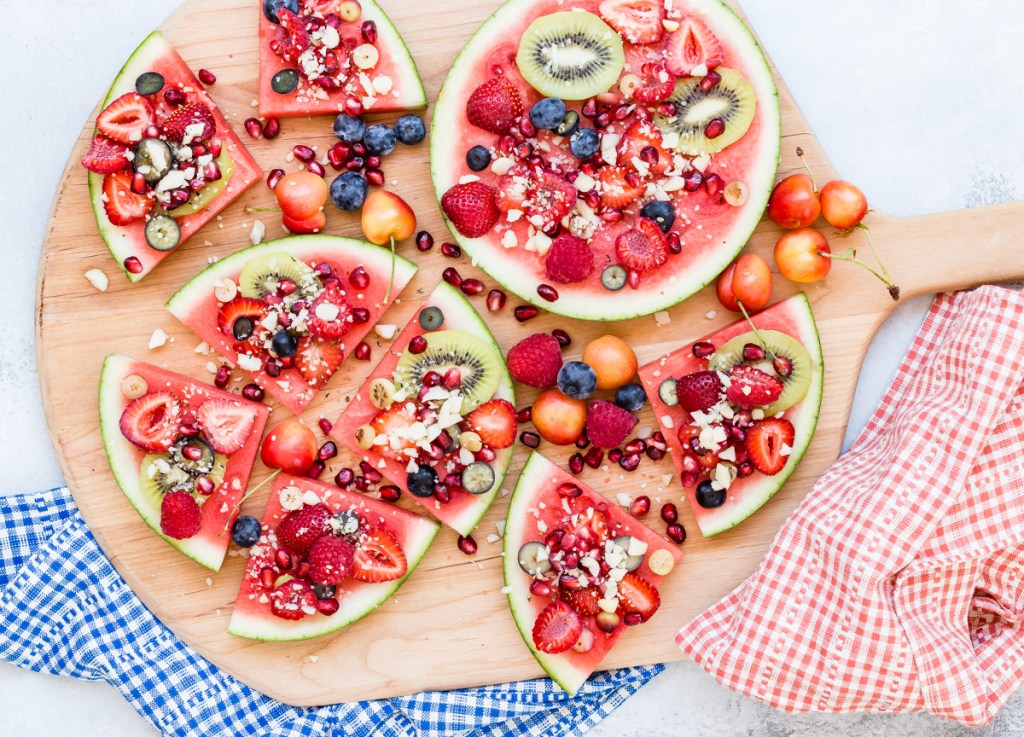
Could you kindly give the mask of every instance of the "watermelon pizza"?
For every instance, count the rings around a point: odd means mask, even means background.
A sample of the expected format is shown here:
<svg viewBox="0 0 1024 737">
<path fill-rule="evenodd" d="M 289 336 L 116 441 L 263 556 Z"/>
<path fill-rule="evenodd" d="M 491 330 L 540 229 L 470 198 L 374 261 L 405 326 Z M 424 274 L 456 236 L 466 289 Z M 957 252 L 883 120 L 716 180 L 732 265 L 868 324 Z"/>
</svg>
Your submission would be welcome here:
<svg viewBox="0 0 1024 737">
<path fill-rule="evenodd" d="M 253 377 L 255 382 L 297 415 L 325 385 L 349 354 L 368 360 L 371 347 L 363 340 L 416 271 L 416 265 L 367 242 L 329 235 L 293 236 L 243 249 L 209 266 L 180 289 L 165 305 L 176 317 L 225 358 Z"/>
<path fill-rule="evenodd" d="M 256 4 L 259 8 L 259 109 L 262 116 L 275 118 L 346 113 L 351 115 L 426 107 L 425 92 L 412 56 L 391 20 L 374 0 L 262 0 Z"/>
<path fill-rule="evenodd" d="M 710 537 L 737 525 L 766 503 L 794 472 L 811 441 L 819 415 L 823 383 L 823 359 L 815 322 L 806 296 L 801 293 L 751 316 L 751 323 L 741 320 L 641 367 L 639 372 L 702 534 Z"/>
<path fill-rule="evenodd" d="M 238 503 L 244 494 L 269 412 L 267 407 L 181 375 L 124 356 L 110 355 L 104 361 L 99 384 L 99 420 L 105 452 L 115 481 L 146 523 L 172 546 L 207 568 L 219 571 L 230 539 L 228 528 L 236 516 Z"/>
<path fill-rule="evenodd" d="M 660 605 L 659 585 L 683 557 L 680 549 L 537 453 L 531 454 L 523 469 L 510 502 L 503 544 L 504 576 L 511 612 L 526 644 L 543 669 L 571 696 L 599 666 L 611 648 L 632 627 L 641 626 L 655 615 Z"/>
<path fill-rule="evenodd" d="M 762 216 L 773 182 L 780 148 L 780 114 L 772 72 L 748 27 L 719 0 L 584 0 L 567 5 L 558 0 L 512 0 L 500 8 L 469 41 L 448 73 L 434 110 L 431 143 L 431 167 L 435 190 L 451 229 L 472 260 L 519 297 L 552 312 L 581 319 L 616 320 L 652 313 L 678 303 L 711 282 L 740 251 Z"/>
<path fill-rule="evenodd" d="M 463 296 L 447 283 L 440 284 L 398 337 L 330 431 L 335 439 L 361 456 L 362 465 L 396 483 L 437 518 L 463 535 L 469 535 L 494 499 L 508 470 L 517 428 L 514 393 L 505 362 L 485 322 Z"/>
<path fill-rule="evenodd" d="M 91 146 L 80 162 L 87 170 L 92 207 L 101 234 L 115 260 L 131 282 L 139 281 L 168 255 L 261 178 L 261 170 L 196 77 L 162 34 L 155 31 L 140 44 L 113 82 L 96 121 L 97 128 Z"/>
</svg>

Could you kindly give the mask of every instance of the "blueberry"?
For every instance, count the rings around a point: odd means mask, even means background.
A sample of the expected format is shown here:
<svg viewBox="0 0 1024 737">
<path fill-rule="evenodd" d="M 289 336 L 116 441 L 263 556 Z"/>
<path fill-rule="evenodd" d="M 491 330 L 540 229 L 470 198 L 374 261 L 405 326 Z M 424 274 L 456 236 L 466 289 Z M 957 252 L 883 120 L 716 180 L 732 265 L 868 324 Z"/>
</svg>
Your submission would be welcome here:
<svg viewBox="0 0 1024 737">
<path fill-rule="evenodd" d="M 533 105 L 529 112 L 531 122 L 539 129 L 548 130 L 552 130 L 561 124 L 566 115 L 566 108 L 565 104 L 562 100 L 555 98 L 544 98 Z"/>
<path fill-rule="evenodd" d="M 419 116 L 408 114 L 399 118 L 395 124 L 394 131 L 398 141 L 406 145 L 414 145 L 423 141 L 426 135 L 426 129 L 423 121 Z"/>
<path fill-rule="evenodd" d="M 615 394 L 614 403 L 620 407 L 630 412 L 639 412 L 644 406 L 647 399 L 645 391 L 641 384 L 631 383 L 623 386 L 618 389 Z"/>
<path fill-rule="evenodd" d="M 362 141 L 366 130 L 366 125 L 362 118 L 342 113 L 337 116 L 333 125 L 333 129 L 336 136 L 339 140 L 349 143 L 356 143 Z"/>
<path fill-rule="evenodd" d="M 359 531 L 361 522 L 359 517 L 355 512 L 346 509 L 338 512 L 330 521 L 330 525 L 335 534 L 345 537 L 354 537 Z"/>
<path fill-rule="evenodd" d="M 562 393 L 573 399 L 584 400 L 590 397 L 596 389 L 597 380 L 595 370 L 586 363 L 579 361 L 571 361 L 563 365 L 557 376 L 557 386 Z"/>
<path fill-rule="evenodd" d="M 395 131 L 387 126 L 382 124 L 374 124 L 366 128 L 363 138 L 363 142 L 368 152 L 373 155 L 385 156 L 391 153 L 395 149 L 397 138 Z"/>
<path fill-rule="evenodd" d="M 411 494 L 417 497 L 424 498 L 432 496 L 438 481 L 438 475 L 432 467 L 423 465 L 419 465 L 416 471 L 408 475 L 407 480 L 408 489 Z"/>
<path fill-rule="evenodd" d="M 570 136 L 576 132 L 579 128 L 580 117 L 578 113 L 574 111 L 568 111 L 561 122 L 552 131 L 559 136 Z"/>
<path fill-rule="evenodd" d="M 249 548 L 257 543 L 262 533 L 262 527 L 260 522 L 256 517 L 245 515 L 238 518 L 234 523 L 232 527 L 232 540 L 238 547 Z"/>
<path fill-rule="evenodd" d="M 667 233 L 673 225 L 676 215 L 674 209 L 670 203 L 658 200 L 652 200 L 643 206 L 641 210 L 641 215 L 655 222 L 663 232 Z"/>
<path fill-rule="evenodd" d="M 466 157 L 466 161 L 469 168 L 473 171 L 478 172 L 483 170 L 489 166 L 491 162 L 491 155 L 487 148 L 481 145 L 477 145 L 468 150 Z"/>
<path fill-rule="evenodd" d="M 253 319 L 243 316 L 236 319 L 232 327 L 232 332 L 235 339 L 239 341 L 244 341 L 251 337 L 254 331 Z"/>
<path fill-rule="evenodd" d="M 709 509 L 720 507 L 726 502 L 726 491 L 723 489 L 715 489 L 710 480 L 704 480 L 698 486 L 696 492 L 696 500 L 701 507 Z"/>
<path fill-rule="evenodd" d="M 435 306 L 430 306 L 425 308 L 420 312 L 419 319 L 419 324 L 424 330 L 431 331 L 436 331 L 444 324 L 444 315 L 441 309 Z"/>
<path fill-rule="evenodd" d="M 341 210 L 354 211 L 361 208 L 366 198 L 368 189 L 367 181 L 361 173 L 353 171 L 346 171 L 336 177 L 330 185 L 330 195 L 334 204 Z"/>
<path fill-rule="evenodd" d="M 277 16 L 277 12 L 282 8 L 286 8 L 293 13 L 298 14 L 298 0 L 264 0 L 263 5 L 263 12 L 266 18 L 272 23 L 277 24 L 280 22 Z"/>
<path fill-rule="evenodd" d="M 277 356 L 283 358 L 288 358 L 294 356 L 297 350 L 298 341 L 295 335 L 287 330 L 280 330 L 272 337 L 272 349 Z"/>
<path fill-rule="evenodd" d="M 335 598 L 337 593 L 337 588 L 335 585 L 327 584 L 313 584 L 312 589 L 318 600 L 326 600 Z"/>
<path fill-rule="evenodd" d="M 598 152 L 600 145 L 600 138 L 596 130 L 589 128 L 582 128 L 573 134 L 570 140 L 570 150 L 573 155 L 582 160 L 589 158 Z"/>
</svg>

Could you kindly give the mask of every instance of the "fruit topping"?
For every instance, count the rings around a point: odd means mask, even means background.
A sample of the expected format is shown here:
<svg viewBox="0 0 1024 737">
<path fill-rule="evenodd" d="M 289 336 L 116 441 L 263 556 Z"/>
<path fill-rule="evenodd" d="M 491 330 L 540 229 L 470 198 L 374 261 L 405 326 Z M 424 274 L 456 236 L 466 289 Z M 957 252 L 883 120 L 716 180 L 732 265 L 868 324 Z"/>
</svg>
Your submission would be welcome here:
<svg viewBox="0 0 1024 737">
<path fill-rule="evenodd" d="M 271 468 L 279 468 L 288 473 L 304 474 L 316 458 L 318 448 L 314 434 L 308 427 L 297 420 L 292 419 L 273 426 L 264 439 L 261 447 L 260 457 L 263 463 Z"/>
<path fill-rule="evenodd" d="M 178 437 L 181 408 L 180 399 L 171 391 L 156 391 L 145 395 L 129 403 L 121 415 L 119 425 L 121 434 L 139 448 L 153 452 L 162 452 L 168 450 Z"/>
<path fill-rule="evenodd" d="M 638 120 L 631 125 L 623 135 L 617 148 L 618 160 L 642 176 L 663 174 L 673 166 L 672 152 L 665 147 L 661 130 L 647 120 Z M 660 202 L 671 210 L 671 203 Z"/>
<path fill-rule="evenodd" d="M 328 340 L 337 340 L 343 337 L 348 331 L 352 323 L 352 310 L 347 300 L 345 290 L 338 288 L 325 288 L 310 305 L 307 326 L 312 335 Z"/>
<path fill-rule="evenodd" d="M 640 614 L 640 622 L 647 622 L 660 606 L 660 596 L 657 589 L 647 579 L 634 572 L 626 574 L 618 584 L 618 591 L 621 611 L 627 616 L 631 614 Z"/>
<path fill-rule="evenodd" d="M 162 132 L 169 140 L 187 145 L 192 143 L 210 140 L 215 134 L 217 129 L 215 120 L 209 107 L 203 103 L 190 103 L 176 109 L 164 119 L 162 126 Z"/>
<path fill-rule="evenodd" d="M 772 367 L 775 376 L 785 388 L 779 397 L 763 409 L 765 416 L 773 416 L 790 408 L 805 397 L 810 387 L 812 374 L 812 361 L 806 349 L 796 338 L 776 330 L 759 330 L 755 333 L 744 333 L 723 344 L 715 353 L 709 362 L 710 369 L 727 373 L 748 360 L 754 365 L 767 371 L 770 364 L 777 361 L 782 371 Z M 753 345 L 764 352 L 764 359 L 748 358 L 745 354 L 747 345 Z"/>
<path fill-rule="evenodd" d="M 313 584 L 338 586 L 353 574 L 354 568 L 355 547 L 350 542 L 332 534 L 324 534 L 317 539 L 308 550 L 308 575 Z"/>
<path fill-rule="evenodd" d="M 548 279 L 560 284 L 569 284 L 585 281 L 592 273 L 594 266 L 594 254 L 587 242 L 577 236 L 566 233 L 562 233 L 553 240 L 545 260 L 545 268 Z"/>
<path fill-rule="evenodd" d="M 531 411 L 532 420 L 537 430 L 544 439 L 556 445 L 568 445 L 577 441 L 583 432 L 587 415 L 587 406 L 583 400 L 570 398 L 557 389 L 550 389 L 541 393 L 536 400 Z"/>
<path fill-rule="evenodd" d="M 97 134 L 94 138 L 89 149 L 81 160 L 82 166 L 92 172 L 105 175 L 114 173 L 127 168 L 129 164 L 128 147 L 120 142 L 111 139 L 101 134 Z"/>
<path fill-rule="evenodd" d="M 170 251 L 177 247 L 181 239 L 181 230 L 174 218 L 167 215 L 159 214 L 150 217 L 143 231 L 148 245 L 158 251 Z"/>
<path fill-rule="evenodd" d="M 721 67 L 716 71 L 721 77 L 721 82 L 705 91 L 697 78 L 686 78 L 678 80 L 675 89 L 667 102 L 674 111 L 670 116 L 658 115 L 655 121 L 665 136 L 677 136 L 677 143 L 672 147 L 683 153 L 694 156 L 717 153 L 744 136 L 754 119 L 756 104 L 755 92 L 749 83 L 738 70 Z"/>
<path fill-rule="evenodd" d="M 97 117 L 96 124 L 99 132 L 108 138 L 124 144 L 133 145 L 142 139 L 147 128 L 155 123 L 155 112 L 152 104 L 145 98 L 134 92 L 129 92 L 112 101 Z"/>
<path fill-rule="evenodd" d="M 746 433 L 745 446 L 755 467 L 765 475 L 775 475 L 785 467 L 792 449 L 796 430 L 789 420 L 771 417 L 755 423 Z"/>
<path fill-rule="evenodd" d="M 782 394 L 784 387 L 780 380 L 754 367 L 742 364 L 733 367 L 729 375 L 730 382 L 726 392 L 727 399 L 731 402 L 744 408 L 763 407 L 775 402 Z"/>
<path fill-rule="evenodd" d="M 625 341 L 615 335 L 604 335 L 588 343 L 583 352 L 583 362 L 593 367 L 596 373 L 598 390 L 614 390 L 628 383 L 636 375 L 638 363 L 635 353 Z"/>
<path fill-rule="evenodd" d="M 224 399 L 208 399 L 199 406 L 196 415 L 201 432 L 214 450 L 225 455 L 239 452 L 249 437 L 249 433 L 256 419 L 256 414 L 241 402 Z"/>
<path fill-rule="evenodd" d="M 710 70 L 716 69 L 723 61 L 723 51 L 721 42 L 713 32 L 699 19 L 691 15 L 683 18 L 678 27 L 670 36 L 665 51 L 665 58 L 669 70 L 677 77 L 703 76 Z"/>
<path fill-rule="evenodd" d="M 591 443 L 596 447 L 605 449 L 614 448 L 624 442 L 637 424 L 637 419 L 632 413 L 606 400 L 596 400 L 590 403 L 587 416 L 586 427 L 587 435 Z"/>
<path fill-rule="evenodd" d="M 561 600 L 569 604 L 581 617 L 596 616 L 601 610 L 599 602 L 601 597 L 597 589 L 593 587 L 588 587 L 583 589 L 571 590 L 562 590 L 560 594 Z"/>
<path fill-rule="evenodd" d="M 182 490 L 168 492 L 161 501 L 160 524 L 161 530 L 166 536 L 176 540 L 182 540 L 195 536 L 199 531 L 202 523 L 201 510 L 195 499 L 189 492 Z"/>
<path fill-rule="evenodd" d="M 658 42 L 664 35 L 665 4 L 657 0 L 603 0 L 599 8 L 600 16 L 625 39 L 635 45 L 644 45 Z"/>
<path fill-rule="evenodd" d="M 563 601 L 553 601 L 546 606 L 538 616 L 533 628 L 532 637 L 534 644 L 539 651 L 547 653 L 558 653 L 568 651 L 578 641 L 583 631 L 583 622 L 576 610 L 569 604 Z"/>
<path fill-rule="evenodd" d="M 665 263 L 668 257 L 668 243 L 664 233 L 654 221 L 641 217 L 634 220 L 634 227 L 621 233 L 616 240 L 615 249 L 619 261 L 629 270 L 639 273 L 656 269 Z"/>
<path fill-rule="evenodd" d="M 489 343 L 469 333 L 455 330 L 447 330 L 429 334 L 424 351 L 415 354 L 409 350 L 404 351 L 395 368 L 396 383 L 412 387 L 422 386 L 426 373 L 433 371 L 443 378 L 454 369 L 458 371 L 459 379 L 458 387 L 462 397 L 462 412 L 467 413 L 492 397 L 498 384 L 502 360 L 500 353 Z"/>
<path fill-rule="evenodd" d="M 341 365 L 344 357 L 340 346 L 337 342 L 313 338 L 309 336 L 303 336 L 298 342 L 295 354 L 295 367 L 306 382 L 311 386 L 317 388 L 322 388 Z"/>
<path fill-rule="evenodd" d="M 104 176 L 103 187 L 103 204 L 105 213 L 112 224 L 120 226 L 141 220 L 148 214 L 152 207 L 153 201 L 148 195 L 135 193 L 132 188 L 132 176 L 124 172 L 118 172 Z"/>
<path fill-rule="evenodd" d="M 354 557 L 352 577 L 359 581 L 370 583 L 375 583 L 396 580 L 404 576 L 408 570 L 407 559 L 400 545 L 393 535 L 384 527 L 360 533 Z"/>
<path fill-rule="evenodd" d="M 581 400 L 587 399 L 595 392 L 597 385 L 597 374 L 591 366 L 581 361 L 571 361 L 564 364 L 559 371 L 557 377 L 557 385 L 559 390 L 569 398 Z"/>
<path fill-rule="evenodd" d="M 489 132 L 499 134 L 508 133 L 518 122 L 523 113 L 523 103 L 517 88 L 504 76 L 489 79 L 473 91 L 466 103 L 466 116 L 470 123 Z"/>
<path fill-rule="evenodd" d="M 330 531 L 329 521 L 331 516 L 327 507 L 323 504 L 303 505 L 303 506 L 290 512 L 282 519 L 277 528 L 276 532 L 278 544 L 291 553 L 300 557 L 305 556 L 319 539 Z"/>
<path fill-rule="evenodd" d="M 514 441 L 516 432 L 516 411 L 512 404 L 504 399 L 497 398 L 484 403 L 472 411 L 466 418 L 467 426 L 479 435 L 482 441 L 489 447 L 496 450 L 511 447 Z"/>
<path fill-rule="evenodd" d="M 556 338 L 545 333 L 539 333 L 528 337 L 518 343 L 509 350 L 507 356 L 507 363 L 509 371 L 515 379 L 526 385 L 541 388 L 554 387 L 563 364 L 560 346 Z"/>
<path fill-rule="evenodd" d="M 562 124 L 567 112 L 566 105 L 561 99 L 550 97 L 539 100 L 531 107 L 529 113 L 530 120 L 537 129 L 552 131 Z"/>
<path fill-rule="evenodd" d="M 441 206 L 446 216 L 459 233 L 469 238 L 477 238 L 488 232 L 496 223 L 500 214 L 495 203 L 495 189 L 481 182 L 473 182 L 465 184 L 456 184 L 442 196 Z"/>
<path fill-rule="evenodd" d="M 290 578 L 276 587 L 269 595 L 271 611 L 274 615 L 283 619 L 296 621 L 301 619 L 305 616 L 315 614 L 317 610 L 317 597 L 309 583 L 302 579 Z"/>
<path fill-rule="evenodd" d="M 491 465 L 485 462 L 477 461 L 466 466 L 462 473 L 460 478 L 462 487 L 468 494 L 485 494 L 493 488 L 495 481 L 495 474 Z M 514 432 L 511 439 L 514 440 Z"/>
<path fill-rule="evenodd" d="M 606 207 L 613 208 L 623 208 L 628 206 L 638 199 L 644 191 L 635 172 L 623 166 L 609 166 L 600 170 L 597 176 L 600 186 L 600 203 Z"/>
<path fill-rule="evenodd" d="M 432 496 L 438 483 L 438 477 L 436 472 L 431 466 L 425 465 L 419 465 L 413 472 L 408 475 L 407 484 L 410 493 L 419 498 L 426 498 Z"/>
</svg>

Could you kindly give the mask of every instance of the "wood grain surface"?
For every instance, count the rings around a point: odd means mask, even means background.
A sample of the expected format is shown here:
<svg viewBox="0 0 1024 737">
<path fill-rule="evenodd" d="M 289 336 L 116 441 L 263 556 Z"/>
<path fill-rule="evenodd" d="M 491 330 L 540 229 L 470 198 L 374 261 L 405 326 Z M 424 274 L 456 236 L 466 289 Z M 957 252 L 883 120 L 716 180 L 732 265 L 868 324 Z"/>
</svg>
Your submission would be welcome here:
<svg viewBox="0 0 1024 737">
<path fill-rule="evenodd" d="M 505 515 L 508 497 L 499 497 L 477 531 L 480 551 L 470 559 L 457 550 L 453 531 L 444 530 L 407 584 L 378 612 L 336 635 L 294 644 L 258 643 L 229 637 L 225 627 L 244 567 L 243 557 L 228 557 L 221 572 L 212 575 L 159 541 L 137 515 L 113 481 L 103 453 L 97 421 L 97 380 L 104 355 L 116 351 L 209 381 L 205 358 L 192 353 L 198 341 L 163 308 L 164 301 L 213 257 L 224 256 L 246 245 L 253 218 L 242 207 L 273 204 L 272 194 L 260 183 L 138 285 L 129 285 L 111 259 L 97 231 L 89 205 L 85 171 L 77 163 L 91 137 L 93 116 L 87 121 L 57 191 L 40 263 L 38 306 L 38 367 L 48 425 L 66 479 L 97 540 L 137 594 L 167 626 L 216 664 L 265 693 L 295 705 L 311 705 L 495 683 L 543 675 L 517 633 L 502 593 L 500 544 L 484 540 Z M 702 540 L 685 503 L 678 506 L 689 534 L 683 563 L 664 584 L 662 612 L 648 624 L 630 631 L 606 659 L 608 668 L 682 658 L 671 637 L 679 626 L 741 582 L 754 569 L 782 522 L 839 452 L 862 359 L 872 336 L 894 306 L 885 289 L 866 272 L 838 263 L 827 280 L 807 289 L 817 317 L 826 361 L 825 395 L 817 434 L 795 477 L 754 517 L 716 539 Z M 873 212 L 867 218 L 879 250 L 905 296 L 1024 277 L 1024 203 L 904 220 Z M 257 4 L 251 0 L 190 0 L 160 26 L 192 67 L 213 69 L 219 79 L 209 92 L 237 129 L 254 112 L 257 77 Z M 671 322 L 659 328 L 651 317 L 607 325 L 583 323 L 545 314 L 524 326 L 512 320 L 513 296 L 501 318 L 487 317 L 503 350 L 531 332 L 563 327 L 574 339 L 566 355 L 576 358 L 587 340 L 607 332 L 623 336 L 634 346 L 642 363 L 732 321 L 708 289 L 670 310 Z M 383 4 L 409 43 L 432 101 L 454 56 L 480 23 L 498 6 L 496 0 L 438 0 L 426 11 L 413 0 L 384 0 Z M 400 149 L 384 162 L 389 187 L 414 205 L 422 224 L 439 242 L 447 238 L 430 184 L 427 145 Z M 678 503 L 682 494 L 668 461 L 645 462 L 635 474 L 587 469 L 581 478 L 609 497 L 620 491 Z M 820 183 L 836 174 L 780 78 L 783 131 L 781 176 L 800 169 L 794 150 L 802 146 Z M 276 142 L 245 140 L 265 171 L 282 165 L 292 145 L 300 142 L 327 148 L 333 141 L 330 118 L 285 120 Z M 421 271 L 383 321 L 402 325 L 452 262 L 435 251 L 423 257 L 409 241 L 399 251 L 421 263 Z M 313 424 L 321 415 L 335 420 L 371 365 L 350 361 L 303 416 Z M 327 232 L 360 237 L 358 217 L 329 208 Z M 768 258 L 780 231 L 766 219 L 748 246 Z M 110 291 L 99 294 L 83 276 L 92 267 L 111 276 Z M 149 335 L 160 326 L 174 341 L 154 352 L 147 349 Z M 244 512 L 260 516 L 267 497 L 260 492 L 247 501 Z M 264 213 L 269 238 L 285 235 L 277 216 Z M 778 277 L 773 299 L 783 299 L 798 288 Z M 544 445 L 540 450 L 563 465 L 571 451 Z M 527 452 L 520 446 L 506 485 L 510 490 Z M 491 281 L 467 263 L 459 262 L 459 271 Z M 344 453 L 331 464 L 334 470 L 356 460 Z M 518 406 L 530 404 L 535 393 L 522 390 Z M 846 241 L 867 253 L 862 234 Z M 254 483 L 268 472 L 257 462 Z M 287 416 L 275 405 L 271 423 Z M 647 409 L 640 425 L 656 425 Z"/>
</svg>

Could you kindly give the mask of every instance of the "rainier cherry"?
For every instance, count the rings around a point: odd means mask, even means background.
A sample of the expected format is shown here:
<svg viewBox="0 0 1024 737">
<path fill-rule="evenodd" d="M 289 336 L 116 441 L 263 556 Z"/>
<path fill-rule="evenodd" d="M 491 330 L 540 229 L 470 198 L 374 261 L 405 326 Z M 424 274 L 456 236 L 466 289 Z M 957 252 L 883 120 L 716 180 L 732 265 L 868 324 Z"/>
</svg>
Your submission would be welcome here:
<svg viewBox="0 0 1024 737">
<path fill-rule="evenodd" d="M 744 254 L 725 270 L 719 278 L 717 285 L 717 295 L 722 305 L 729 310 L 740 312 L 740 305 L 751 311 L 761 310 L 770 300 L 772 289 L 772 274 L 767 262 L 761 257 L 755 254 Z"/>
<path fill-rule="evenodd" d="M 827 275 L 831 267 L 831 261 L 825 254 L 831 253 L 827 239 L 818 230 L 804 228 L 785 233 L 776 244 L 774 253 L 780 272 L 785 278 L 795 282 L 809 283 L 819 281 Z"/>
<path fill-rule="evenodd" d="M 859 225 L 867 213 L 868 205 L 865 194 L 857 187 L 847 181 L 839 180 L 831 180 L 823 186 L 818 195 L 821 207 L 821 213 L 826 221 L 833 226 L 842 230 L 848 230 Z"/>
<path fill-rule="evenodd" d="M 361 221 L 363 231 L 368 240 L 378 245 L 390 245 L 392 256 L 391 275 L 385 297 L 385 302 L 389 299 L 394 277 L 394 262 L 395 242 L 410 238 L 416 230 L 416 217 L 411 207 L 399 196 L 385 190 L 377 190 L 368 196 L 363 205 Z"/>
</svg>

